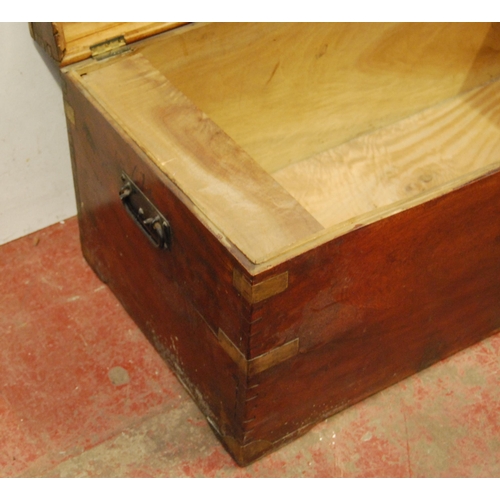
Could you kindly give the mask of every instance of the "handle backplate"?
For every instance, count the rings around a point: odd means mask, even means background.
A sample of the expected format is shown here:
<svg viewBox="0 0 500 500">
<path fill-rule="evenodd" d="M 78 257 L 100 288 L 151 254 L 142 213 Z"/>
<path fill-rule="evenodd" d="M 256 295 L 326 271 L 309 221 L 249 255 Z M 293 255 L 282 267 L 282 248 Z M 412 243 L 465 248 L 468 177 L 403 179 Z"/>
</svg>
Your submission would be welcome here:
<svg viewBox="0 0 500 500">
<path fill-rule="evenodd" d="M 130 178 L 126 173 L 122 172 L 121 178 L 122 185 L 119 191 L 120 198 L 126 210 L 142 231 L 154 246 L 161 249 L 171 249 L 171 228 L 168 221 Z"/>
</svg>

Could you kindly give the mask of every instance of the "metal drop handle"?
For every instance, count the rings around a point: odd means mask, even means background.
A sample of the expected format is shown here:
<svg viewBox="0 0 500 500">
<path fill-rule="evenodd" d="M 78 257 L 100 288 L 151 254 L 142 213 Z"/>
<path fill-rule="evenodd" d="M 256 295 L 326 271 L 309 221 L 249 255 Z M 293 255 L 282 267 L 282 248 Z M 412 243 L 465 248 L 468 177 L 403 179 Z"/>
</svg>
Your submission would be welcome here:
<svg viewBox="0 0 500 500">
<path fill-rule="evenodd" d="M 163 249 L 171 249 L 171 227 L 168 221 L 138 187 L 124 172 L 121 173 L 122 185 L 119 191 L 119 196 L 127 212 L 153 245 L 158 248 Z"/>
</svg>

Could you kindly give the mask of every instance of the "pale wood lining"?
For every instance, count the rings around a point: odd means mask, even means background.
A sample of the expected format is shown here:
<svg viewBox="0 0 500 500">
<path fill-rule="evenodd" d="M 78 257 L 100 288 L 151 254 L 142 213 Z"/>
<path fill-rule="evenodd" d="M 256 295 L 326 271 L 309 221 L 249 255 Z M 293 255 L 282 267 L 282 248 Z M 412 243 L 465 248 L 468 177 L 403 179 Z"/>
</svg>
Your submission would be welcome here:
<svg viewBox="0 0 500 500">
<path fill-rule="evenodd" d="M 254 265 L 243 263 L 251 273 L 259 272 L 335 237 L 447 193 L 498 168 L 500 158 L 499 117 L 500 90 L 498 82 L 477 88 L 390 125 L 275 171 L 271 177 L 170 82 L 145 56 L 146 50 L 85 69 L 85 75 L 82 79 L 76 71 L 72 73 L 129 136 L 191 200 L 198 214 L 228 247 L 236 246 Z M 460 89 L 477 81 L 477 76 L 460 73 L 458 80 Z M 308 131 L 307 124 L 297 132 L 313 141 L 315 130 Z M 264 144 L 269 139 L 265 128 L 262 132 Z M 382 108 L 373 110 L 375 119 Z M 451 93 L 461 90 L 455 86 Z M 279 129 L 279 122 L 271 123 Z M 167 37 L 176 38 L 175 32 Z M 484 67 L 479 73 L 484 76 Z"/>
<path fill-rule="evenodd" d="M 223 137 L 208 119 L 204 117 L 140 55 L 125 57 L 85 76 L 85 85 L 168 176 L 178 185 L 216 228 L 229 245 L 234 244 L 255 264 L 254 271 L 262 270 L 322 241 L 347 232 L 357 225 L 369 223 L 450 191 L 479 175 L 495 168 L 494 163 L 500 160 L 499 81 L 477 89 L 401 121 L 275 173 L 274 177 L 300 204 L 290 202 L 278 185 L 269 182 L 270 177 L 228 140 L 220 151 L 221 157 L 214 158 L 211 151 L 199 151 L 200 156 L 193 160 L 187 151 L 195 145 L 213 144 L 213 137 Z M 278 207 L 281 202 L 288 210 L 280 213 Z M 234 161 L 226 172 L 229 156 Z M 233 169 L 240 171 L 235 177 Z"/>
<path fill-rule="evenodd" d="M 500 160 L 500 81 L 493 84 L 479 88 L 411 117 L 308 159 L 289 166 L 275 173 L 274 177 L 325 227 L 331 227 L 393 203 L 402 203 L 406 200 Z"/>
<path fill-rule="evenodd" d="M 215 227 L 220 237 L 229 246 L 234 245 L 252 262 L 262 262 L 279 249 L 286 248 L 324 228 L 268 174 L 183 95 L 141 55 L 117 57 L 112 63 L 80 76 L 74 71 L 69 74 L 79 80 L 127 134 L 182 191 Z"/>
<path fill-rule="evenodd" d="M 272 268 L 300 254 L 308 251 L 352 231 L 413 208 L 450 193 L 464 186 L 488 175 L 500 175 L 500 160 L 474 171 L 468 173 L 445 184 L 419 194 L 401 202 L 397 202 L 379 208 L 320 231 L 308 238 L 297 242 L 297 244 L 275 254 L 267 260 L 248 267 L 248 272 L 255 275 Z"/>
<path fill-rule="evenodd" d="M 220 24 L 215 23 L 189 30 L 176 30 L 138 47 L 145 57 L 197 106 L 202 110 L 257 161 L 266 171 L 271 172 L 339 145 L 358 136 L 385 126 L 487 82 L 500 73 L 500 26 L 487 23 L 426 23 Z"/>
</svg>

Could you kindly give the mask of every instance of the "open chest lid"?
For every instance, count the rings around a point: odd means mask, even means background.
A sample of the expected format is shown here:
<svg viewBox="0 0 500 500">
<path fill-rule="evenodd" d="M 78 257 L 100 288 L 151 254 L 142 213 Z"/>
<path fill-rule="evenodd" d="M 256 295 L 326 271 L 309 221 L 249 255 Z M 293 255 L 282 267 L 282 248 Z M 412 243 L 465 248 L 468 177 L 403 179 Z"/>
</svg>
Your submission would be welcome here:
<svg viewBox="0 0 500 500">
<path fill-rule="evenodd" d="M 53 59 L 62 67 L 87 59 L 110 47 L 119 47 L 169 30 L 187 23 L 179 22 L 155 22 L 151 23 L 139 22 L 124 22 L 120 23 L 102 22 L 34 22 L 29 24 L 31 36 L 49 55 Z"/>
</svg>

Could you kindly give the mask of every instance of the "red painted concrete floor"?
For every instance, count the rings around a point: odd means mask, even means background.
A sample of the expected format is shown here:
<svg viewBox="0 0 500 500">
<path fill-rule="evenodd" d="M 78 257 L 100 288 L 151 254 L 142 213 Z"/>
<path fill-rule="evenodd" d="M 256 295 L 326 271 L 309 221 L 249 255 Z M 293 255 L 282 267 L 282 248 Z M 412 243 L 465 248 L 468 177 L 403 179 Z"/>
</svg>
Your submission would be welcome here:
<svg viewBox="0 0 500 500">
<path fill-rule="evenodd" d="M 500 475 L 500 338 L 499 334 L 321 423 L 303 437 L 244 469 L 237 467 L 217 441 L 198 409 L 116 300 L 85 263 L 80 252 L 76 219 L 72 219 L 0 247 L 0 477 L 312 477 L 479 477 Z"/>
</svg>

